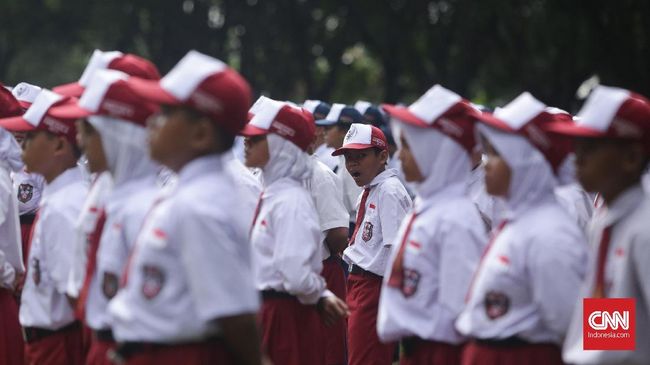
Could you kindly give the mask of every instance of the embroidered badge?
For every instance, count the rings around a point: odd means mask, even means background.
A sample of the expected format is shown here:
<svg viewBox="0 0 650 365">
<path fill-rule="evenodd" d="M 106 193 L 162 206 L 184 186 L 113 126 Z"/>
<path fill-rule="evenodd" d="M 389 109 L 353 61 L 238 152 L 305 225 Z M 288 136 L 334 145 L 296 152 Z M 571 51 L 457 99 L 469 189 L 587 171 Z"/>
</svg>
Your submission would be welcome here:
<svg viewBox="0 0 650 365">
<path fill-rule="evenodd" d="M 106 298 L 110 299 L 114 297 L 117 292 L 119 285 L 119 281 L 117 276 L 111 273 L 106 272 L 103 276 L 102 287 L 102 291 Z"/>
<path fill-rule="evenodd" d="M 17 196 L 18 200 L 22 203 L 26 203 L 28 202 L 32 199 L 33 195 L 33 186 L 25 183 L 26 184 L 20 184 L 18 188 L 18 192 Z"/>
<path fill-rule="evenodd" d="M 372 240 L 373 232 L 373 224 L 370 222 L 365 222 L 363 229 L 362 238 L 365 242 L 368 242 L 371 238 Z"/>
<path fill-rule="evenodd" d="M 41 274 L 40 263 L 39 259 L 33 259 L 33 272 L 32 277 L 34 282 L 37 287 L 40 283 L 41 279 Z"/>
<path fill-rule="evenodd" d="M 491 291 L 486 294 L 484 302 L 487 317 L 488 316 L 492 320 L 499 318 L 506 314 L 509 310 L 510 300 L 507 295 L 501 292 Z"/>
<path fill-rule="evenodd" d="M 402 292 L 405 297 L 409 297 L 415 294 L 417 291 L 418 286 L 421 275 L 418 271 L 410 269 L 404 269 Z"/>
<path fill-rule="evenodd" d="M 150 300 L 156 297 L 160 292 L 164 284 L 165 280 L 164 274 L 161 269 L 155 266 L 151 265 L 145 265 L 143 268 L 143 275 L 142 292 L 145 297 Z"/>
</svg>

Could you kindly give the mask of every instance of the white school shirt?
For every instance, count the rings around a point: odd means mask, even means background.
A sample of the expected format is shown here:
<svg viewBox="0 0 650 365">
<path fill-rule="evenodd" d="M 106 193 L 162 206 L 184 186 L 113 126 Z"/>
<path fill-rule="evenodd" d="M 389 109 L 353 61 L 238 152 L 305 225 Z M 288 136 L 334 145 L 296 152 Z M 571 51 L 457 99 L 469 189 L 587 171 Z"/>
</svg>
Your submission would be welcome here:
<svg viewBox="0 0 650 365">
<path fill-rule="evenodd" d="M 181 169 L 175 189 L 158 198 L 147 215 L 130 256 L 126 284 L 109 303 L 113 334 L 118 341 L 140 341 L 160 343 L 174 343 L 200 340 L 219 333 L 220 329 L 214 319 L 256 312 L 259 307 L 258 293 L 254 288 L 250 264 L 249 246 L 247 242 L 248 224 L 236 208 L 239 201 L 233 178 L 224 167 L 223 156 L 212 155 L 195 159 Z"/>
<path fill-rule="evenodd" d="M 87 182 L 83 178 L 81 171 L 77 166 L 65 171 L 50 183 L 45 185 L 39 209 L 39 216 L 35 226 L 28 259 L 27 274 L 21 300 L 19 316 L 21 325 L 25 327 L 36 327 L 54 330 L 67 325 L 75 320 L 73 310 L 65 294 L 68 281 L 69 272 L 72 262 L 74 246 L 74 240 L 76 236 L 75 223 L 79 214 L 88 190 Z"/>
<path fill-rule="evenodd" d="M 612 226 L 609 245 L 604 272 L 604 293 L 606 298 L 635 298 L 636 324 L 636 351 L 591 350 L 583 351 L 583 300 L 576 301 L 567 337 L 563 349 L 563 361 L 573 364 L 624 364 L 645 365 L 650 363 L 650 289 L 650 200 L 639 184 L 623 192 L 602 214 L 595 215 L 589 234 L 592 250 L 588 272 L 582 288 L 580 297 L 592 297 L 596 280 L 596 265 L 602 233 L 605 227 Z"/>
<path fill-rule="evenodd" d="M 587 247 L 584 236 L 577 225 L 551 195 L 506 224 L 489 246 L 480 263 L 468 293 L 468 300 L 456 323 L 457 328 L 461 334 L 477 339 L 503 339 L 514 336 L 533 343 L 551 342 L 560 345 L 564 339 L 573 307 L 578 300 L 578 291 L 584 277 L 587 258 Z"/>
<path fill-rule="evenodd" d="M 503 213 L 499 208 L 503 206 L 496 203 L 495 198 L 487 193 L 485 185 L 485 175 L 484 164 L 481 164 L 472 170 L 468 190 L 470 199 L 473 201 L 483 218 L 488 225 L 489 230 L 497 226 Z"/>
<path fill-rule="evenodd" d="M 23 273 L 24 269 L 22 255 L 22 244 L 17 201 L 10 176 L 10 169 L 7 162 L 0 161 L 0 286 L 6 288 L 13 289 L 13 283 L 17 273 Z"/>
<path fill-rule="evenodd" d="M 321 296 L 334 295 L 326 289 L 325 279 L 319 274 L 322 270 L 322 256 L 319 249 L 323 238 L 318 222 L 318 216 L 312 200 L 308 192 L 299 181 L 284 176 L 268 185 L 263 192 L 260 209 L 251 232 L 251 239 L 255 285 L 258 290 L 274 290 L 288 293 L 295 296 L 302 304 L 315 304 Z"/>
<path fill-rule="evenodd" d="M 339 163 L 339 159 L 335 156 L 330 155 L 336 150 L 332 147 L 328 147 L 325 143 L 323 143 L 315 149 L 313 154 L 318 160 L 324 164 L 333 171 Z"/>
<path fill-rule="evenodd" d="M 19 215 L 30 214 L 34 214 L 38 208 L 42 192 L 46 181 L 42 175 L 34 173 L 29 173 L 24 169 L 20 171 L 12 173 L 13 186 L 18 200 Z"/>
<path fill-rule="evenodd" d="M 351 237 L 352 243 L 344 250 L 343 257 L 347 263 L 355 265 L 383 277 L 391 247 L 401 223 L 407 212 L 411 209 L 412 201 L 405 189 L 397 177 L 396 171 L 392 169 L 386 169 L 374 178 L 367 187 L 371 188 L 366 201 L 366 207 L 364 217 L 355 237 Z M 360 204 L 361 196 L 356 203 Z"/>
<path fill-rule="evenodd" d="M 143 223 L 145 217 L 159 192 L 157 185 L 157 176 L 153 175 L 129 181 L 115 187 L 109 195 L 105 206 L 106 218 L 97 253 L 96 266 L 90 283 L 86 305 L 86 322 L 89 327 L 95 330 L 106 329 L 110 327 L 111 321 L 107 308 L 110 298 L 114 296 L 119 286 L 119 279 L 123 272 L 131 250 Z"/>
<path fill-rule="evenodd" d="M 113 181 L 109 172 L 105 171 L 98 174 L 95 180 L 90 186 L 89 191 L 84 202 L 79 215 L 75 223 L 76 236 L 73 242 L 73 258 L 71 263 L 67 286 L 67 291 L 68 295 L 77 299 L 84 282 L 86 271 L 89 249 L 88 236 L 94 232 L 107 198 L 111 191 L 113 186 Z"/>
<path fill-rule="evenodd" d="M 310 193 L 317 211 L 320 229 L 325 237 L 328 230 L 342 227 L 349 228 L 349 218 L 348 213 L 343 203 L 343 198 L 342 185 L 340 179 L 331 169 L 314 157 L 312 156 L 313 167 L 311 177 L 305 181 L 305 187 Z M 331 254 L 328 248 L 324 237 L 320 248 L 321 256 L 323 260 L 327 259 Z"/>
<path fill-rule="evenodd" d="M 342 155 L 338 157 L 338 164 L 335 171 L 341 180 L 343 191 L 343 201 L 349 215 L 349 219 L 352 224 L 356 221 L 356 216 L 358 201 L 363 189 L 364 188 L 358 186 L 348 171 L 345 164 L 345 157 Z"/>
<path fill-rule="evenodd" d="M 257 177 L 239 160 L 226 154 L 225 153 L 224 158 L 226 161 L 226 168 L 234 179 L 235 185 L 239 192 L 240 203 L 238 204 L 238 208 L 246 218 L 246 220 L 251 226 L 256 206 L 262 191 L 262 185 Z"/>
<path fill-rule="evenodd" d="M 559 186 L 554 189 L 555 194 L 559 204 L 565 208 L 569 214 L 579 226 L 583 232 L 587 233 L 587 227 L 591 219 L 593 212 L 593 204 L 589 196 L 581 187 L 578 183 L 573 183 L 562 186 Z"/>
<path fill-rule="evenodd" d="M 404 235 L 413 213 L 409 213 L 403 221 L 399 233 L 394 241 L 390 259 L 385 272 L 379 303 L 377 326 L 379 338 L 384 342 L 394 341 L 405 337 L 416 336 L 423 339 L 454 344 L 464 343 L 464 337 L 455 330 L 454 323 L 464 305 L 464 300 L 474 272 L 487 242 L 487 237 L 483 222 L 474 204 L 466 195 L 466 183 L 458 183 L 446 187 L 424 200 L 415 199 L 414 210 L 417 215 L 411 227 L 403 254 L 404 284 L 402 288 L 397 288 L 387 285 L 393 265 L 404 239 Z"/>
</svg>

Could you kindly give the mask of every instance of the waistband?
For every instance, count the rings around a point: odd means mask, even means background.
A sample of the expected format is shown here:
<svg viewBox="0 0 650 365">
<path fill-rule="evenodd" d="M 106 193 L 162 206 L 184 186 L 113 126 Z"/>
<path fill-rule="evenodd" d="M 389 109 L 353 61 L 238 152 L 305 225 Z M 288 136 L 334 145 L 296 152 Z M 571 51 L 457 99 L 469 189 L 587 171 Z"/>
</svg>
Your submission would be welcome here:
<svg viewBox="0 0 650 365">
<path fill-rule="evenodd" d="M 161 349 L 171 349 L 175 348 L 182 350 L 190 346 L 206 346 L 210 347 L 219 346 L 223 346 L 223 341 L 221 337 L 215 336 L 203 340 L 175 343 L 164 343 L 142 342 L 124 342 L 117 345 L 116 349 L 108 353 L 109 360 L 117 364 L 123 364 L 130 358 L 141 353 L 154 352 Z"/>
<path fill-rule="evenodd" d="M 22 327 L 23 338 L 26 343 L 31 343 L 56 334 L 81 329 L 80 321 L 75 321 L 61 328 L 55 330 L 36 327 Z"/>
<path fill-rule="evenodd" d="M 100 330 L 93 330 L 93 335 L 95 340 L 102 342 L 115 342 L 115 340 L 111 329 L 104 329 Z"/>
<path fill-rule="evenodd" d="M 296 297 L 286 292 L 279 291 L 271 289 L 266 289 L 268 290 L 262 290 L 260 293 L 262 297 L 263 300 L 274 299 L 296 299 Z"/>
<path fill-rule="evenodd" d="M 447 349 L 453 351 L 461 351 L 461 350 L 465 344 L 464 343 L 456 344 L 452 344 L 433 340 L 423 339 L 416 336 L 409 336 L 401 339 L 401 344 L 404 350 L 404 354 L 408 357 L 414 354 L 416 349 L 420 346 L 425 345 L 438 345 L 441 349 Z"/>
<path fill-rule="evenodd" d="M 382 280 L 384 278 L 381 276 L 364 269 L 357 265 L 353 264 L 352 264 L 350 265 L 349 266 L 349 273 L 351 274 L 369 277 L 376 279 Z"/>
<path fill-rule="evenodd" d="M 23 225 L 31 224 L 34 222 L 36 215 L 35 213 L 28 213 L 26 214 L 20 215 L 19 218 L 20 224 Z"/>
<path fill-rule="evenodd" d="M 472 342 L 482 346 L 497 347 L 521 347 L 535 345 L 541 345 L 545 346 L 552 345 L 556 346 L 555 344 L 549 343 L 534 343 L 521 338 L 517 336 L 513 336 L 502 339 L 472 339 Z"/>
</svg>

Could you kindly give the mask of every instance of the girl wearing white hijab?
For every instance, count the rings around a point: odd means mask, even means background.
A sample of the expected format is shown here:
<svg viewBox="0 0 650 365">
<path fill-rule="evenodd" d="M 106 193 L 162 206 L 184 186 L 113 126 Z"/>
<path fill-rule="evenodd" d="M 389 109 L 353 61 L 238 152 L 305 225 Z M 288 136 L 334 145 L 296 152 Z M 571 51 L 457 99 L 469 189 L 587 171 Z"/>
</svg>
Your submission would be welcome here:
<svg viewBox="0 0 650 365">
<path fill-rule="evenodd" d="M 314 139 L 315 127 L 312 116 L 308 111 L 263 97 L 251 109 L 252 119 L 242 133 L 246 138 L 245 162 L 248 167 L 258 167 L 262 169 L 264 189 L 260 197 L 251 228 L 251 239 L 255 286 L 261 291 L 263 302 L 260 315 L 263 335 L 263 346 L 273 363 L 290 365 L 309 364 L 325 364 L 321 328 L 314 304 L 320 309 L 326 322 L 333 322 L 346 314 L 347 308 L 344 302 L 334 296 L 326 287 L 325 281 L 320 274 L 322 267 L 320 245 L 322 238 L 318 222 L 318 216 L 311 197 L 302 183 L 312 175 L 310 157 L 305 151 Z"/>
<path fill-rule="evenodd" d="M 543 133 L 544 125 L 554 120 L 545 109 L 545 105 L 525 93 L 494 114 L 483 113 L 480 118 L 483 123 L 478 127 L 488 158 L 486 166 L 486 188 L 491 195 L 503 197 L 506 205 L 503 220 L 496 230 L 482 258 L 467 296 L 467 304 L 456 323 L 458 331 L 471 339 L 464 349 L 462 365 L 491 364 L 562 364 L 560 347 L 566 333 L 574 304 L 578 299 L 578 290 L 584 277 L 587 254 L 587 248 L 584 235 L 575 221 L 557 201 L 554 193 L 560 164 L 566 157 L 566 151 L 561 145 L 555 144 Z"/>
<path fill-rule="evenodd" d="M 413 210 L 403 221 L 392 250 L 383 283 L 380 300 L 377 327 L 380 339 L 385 342 L 401 340 L 403 349 L 400 365 L 419 364 L 459 365 L 462 346 L 467 339 L 455 330 L 454 323 L 463 306 L 466 293 L 487 239 L 485 228 L 479 212 L 466 192 L 471 173 L 470 154 L 475 145 L 474 130 L 476 111 L 461 97 L 437 84 L 410 107 L 383 106 L 393 118 L 391 125 L 397 125 L 395 136 L 399 136 L 399 156 L 407 181 L 415 182 L 417 194 Z"/>
</svg>

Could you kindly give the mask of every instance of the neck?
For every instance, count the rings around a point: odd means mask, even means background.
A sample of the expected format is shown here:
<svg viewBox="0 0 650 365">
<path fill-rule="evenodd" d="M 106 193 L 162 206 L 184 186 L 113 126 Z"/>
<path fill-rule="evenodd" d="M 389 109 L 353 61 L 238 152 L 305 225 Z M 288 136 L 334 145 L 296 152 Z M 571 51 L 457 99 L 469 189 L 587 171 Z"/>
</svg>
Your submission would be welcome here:
<svg viewBox="0 0 650 365">
<path fill-rule="evenodd" d="M 611 205 L 620 195 L 630 188 L 639 183 L 639 180 L 630 180 L 616 187 L 612 187 L 611 189 L 601 191 L 601 195 L 607 205 Z"/>
<path fill-rule="evenodd" d="M 52 171 L 45 174 L 43 174 L 45 181 L 49 184 L 59 176 L 65 172 L 67 170 L 77 165 L 75 164 L 71 164 L 73 165 L 62 165 L 55 167 Z"/>
</svg>

